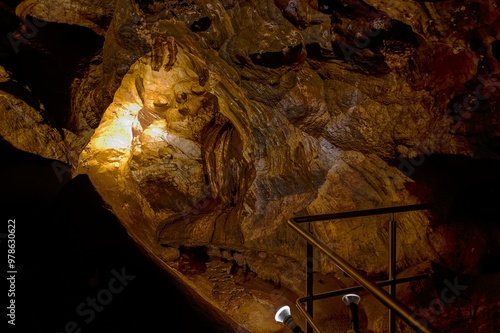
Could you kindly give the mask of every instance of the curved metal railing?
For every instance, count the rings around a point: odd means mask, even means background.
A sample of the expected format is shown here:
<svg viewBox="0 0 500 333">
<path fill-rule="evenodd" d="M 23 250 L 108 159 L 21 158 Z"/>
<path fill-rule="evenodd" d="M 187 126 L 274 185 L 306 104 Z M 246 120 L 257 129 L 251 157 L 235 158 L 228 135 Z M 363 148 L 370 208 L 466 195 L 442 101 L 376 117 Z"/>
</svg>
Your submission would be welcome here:
<svg viewBox="0 0 500 333">
<path fill-rule="evenodd" d="M 394 218 L 394 213 L 422 210 L 432 208 L 433 204 L 416 204 L 411 205 L 388 207 L 364 210 L 340 212 L 338 213 L 297 217 L 290 219 L 287 224 L 307 241 L 306 290 L 306 296 L 298 299 L 296 303 L 300 311 L 307 320 L 306 333 L 311 333 L 313 328 L 316 332 L 321 333 L 321 331 L 313 321 L 313 301 L 365 289 L 389 309 L 389 332 L 395 332 L 395 313 L 417 332 L 426 333 L 438 333 L 438 331 L 412 311 L 395 297 L 395 286 L 399 283 L 407 282 L 427 277 L 427 275 L 420 275 L 399 279 L 395 279 L 396 267 L 396 222 Z M 371 280 L 332 250 L 322 241 L 311 235 L 311 222 L 315 222 L 356 217 L 378 215 L 382 214 L 393 214 L 389 231 L 389 279 L 378 283 Z M 354 280 L 360 284 L 360 286 L 344 289 L 332 292 L 313 295 L 313 246 L 317 247 L 323 253 L 340 269 Z M 310 227 L 306 230 L 298 225 L 308 223 Z M 307 305 L 307 311 L 301 306 L 304 301 Z M 389 286 L 389 292 L 383 289 L 382 286 Z"/>
</svg>

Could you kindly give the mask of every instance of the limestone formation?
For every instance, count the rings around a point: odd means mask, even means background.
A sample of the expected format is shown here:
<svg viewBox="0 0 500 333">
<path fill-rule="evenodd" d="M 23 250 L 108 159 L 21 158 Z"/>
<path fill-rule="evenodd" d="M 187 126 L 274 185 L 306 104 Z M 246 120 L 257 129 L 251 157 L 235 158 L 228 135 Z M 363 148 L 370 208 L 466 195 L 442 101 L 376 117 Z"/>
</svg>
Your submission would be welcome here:
<svg viewBox="0 0 500 333">
<path fill-rule="evenodd" d="M 2 67 L 0 67 L 0 116 L 2 120 L 0 123 L 0 136 L 2 140 L 17 149 L 44 157 L 50 159 L 56 160 L 67 163 L 67 148 L 60 133 L 51 125 L 50 120 L 44 112 L 44 107 L 31 93 L 28 87 L 23 86 L 10 77 L 9 73 Z"/>
<path fill-rule="evenodd" d="M 57 1 L 41 1 L 36 0 L 32 1 L 23 1 L 16 9 L 16 13 L 19 17 L 26 18 L 28 15 L 47 22 L 54 22 L 78 25 L 91 29 L 101 35 L 105 35 L 108 24 L 113 15 L 113 10 L 117 1 L 89 1 L 85 0 L 79 1 L 67 1 L 63 0 Z"/>
<path fill-rule="evenodd" d="M 164 268 L 225 316 L 239 332 L 281 332 L 273 317 L 276 308 L 304 294 L 305 243 L 285 223 L 294 216 L 409 204 L 427 199 L 414 172 L 432 155 L 461 156 L 476 159 L 498 159 L 500 72 L 498 47 L 500 16 L 495 0 L 430 2 L 379 0 L 306 1 L 231 1 L 227 0 L 145 1 L 120 0 L 111 2 L 23 0 L 15 13 L 48 21 L 81 25 L 105 37 L 102 51 L 87 63 L 83 76 L 74 79 L 71 89 L 71 121 L 62 129 L 76 174 L 88 174 L 97 190 L 136 241 Z M 416 212 L 398 215 L 397 271 L 419 273 L 428 272 L 431 261 L 461 272 L 473 273 L 494 242 L 481 230 L 475 230 L 477 238 L 461 234 L 469 231 L 446 225 L 450 207 L 444 206 L 436 212 Z M 388 215 L 370 219 L 360 218 L 314 224 L 312 232 L 364 273 L 379 280 L 387 273 Z M 43 124 L 35 108 L 1 87 L 5 114 L 14 119 L 0 133 L 5 140 L 43 156 L 61 160 L 64 151 L 58 131 Z M 313 264 L 321 291 L 348 286 L 354 283 L 321 255 Z M 347 315 L 336 299 L 317 308 L 317 319 L 332 332 L 347 330 L 337 322 Z M 387 329 L 386 313 L 379 310 L 368 296 L 362 317 L 369 329 L 379 333 Z M 462 299 L 443 322 L 432 321 L 438 327 L 461 333 L 460 319 L 470 304 Z M 418 308 L 430 300 L 411 296 L 418 289 L 424 292 L 432 286 L 419 283 L 401 289 L 404 299 Z M 481 309 L 469 324 L 493 325 L 498 312 Z M 475 254 L 453 252 L 452 245 L 467 243 L 478 250 Z M 26 131 L 26 116 L 37 117 L 35 131 Z M 498 302 L 482 294 L 474 297 L 479 302 Z M 34 135 L 42 125 L 44 136 Z"/>
</svg>

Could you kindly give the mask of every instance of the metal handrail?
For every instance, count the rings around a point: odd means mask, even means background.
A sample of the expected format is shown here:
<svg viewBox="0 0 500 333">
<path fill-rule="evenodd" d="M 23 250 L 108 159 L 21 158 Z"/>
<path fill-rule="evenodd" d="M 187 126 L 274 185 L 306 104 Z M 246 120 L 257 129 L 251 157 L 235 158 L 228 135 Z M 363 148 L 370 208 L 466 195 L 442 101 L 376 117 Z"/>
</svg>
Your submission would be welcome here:
<svg viewBox="0 0 500 333">
<path fill-rule="evenodd" d="M 415 313 L 378 285 L 365 276 L 348 262 L 330 249 L 325 243 L 311 235 L 310 232 L 305 230 L 297 224 L 301 223 L 316 222 L 321 221 L 344 218 L 386 214 L 398 212 L 405 212 L 433 208 L 432 204 L 419 204 L 415 205 L 410 205 L 380 208 L 367 210 L 343 212 L 339 213 L 296 217 L 288 220 L 288 225 L 308 242 L 308 253 L 312 252 L 310 249 L 311 245 L 315 246 L 329 258 L 334 262 L 337 267 L 357 282 L 389 309 L 396 312 L 400 317 L 404 321 L 418 332 L 427 333 L 438 333 L 438 331 Z M 300 298 L 296 301 L 299 309 L 307 320 L 308 328 L 308 332 L 310 327 L 320 333 L 321 333 L 310 314 L 312 314 L 312 308 L 308 307 L 309 314 L 300 305 Z M 311 282 L 312 268 L 308 264 L 308 292 L 305 299 L 310 306 L 314 297 L 310 293 L 312 294 Z M 386 283 L 393 286 L 398 282 L 391 277 Z"/>
<path fill-rule="evenodd" d="M 398 206 L 385 207 L 372 209 L 362 210 L 346 211 L 337 213 L 314 215 L 305 216 L 292 218 L 291 220 L 296 223 L 301 224 L 301 223 L 316 222 L 338 219 L 357 217 L 379 215 L 422 210 L 433 208 L 436 205 L 429 203 L 424 204 L 418 204 Z"/>
<path fill-rule="evenodd" d="M 330 292 L 319 293 L 312 296 L 305 296 L 298 299 L 299 303 L 306 302 L 310 300 L 318 300 L 332 297 L 356 292 L 361 291 L 366 289 L 362 286 L 353 286 L 355 287 L 350 287 Z M 375 283 L 381 287 L 388 286 L 392 284 L 396 284 L 414 281 L 420 280 L 428 277 L 428 274 L 421 274 L 419 275 L 391 280 L 386 280 Z"/>
</svg>

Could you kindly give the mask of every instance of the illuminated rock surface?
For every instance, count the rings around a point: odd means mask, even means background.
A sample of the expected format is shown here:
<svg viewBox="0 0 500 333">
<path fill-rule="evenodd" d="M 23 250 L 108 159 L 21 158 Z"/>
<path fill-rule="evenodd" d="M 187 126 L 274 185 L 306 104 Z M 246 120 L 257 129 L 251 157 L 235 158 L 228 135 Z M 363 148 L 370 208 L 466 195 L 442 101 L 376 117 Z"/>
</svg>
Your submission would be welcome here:
<svg viewBox="0 0 500 333">
<path fill-rule="evenodd" d="M 28 151 L 61 161 L 66 148 L 76 174 L 87 173 L 98 192 L 137 242 L 162 266 L 225 316 L 238 332 L 280 332 L 282 327 L 274 322 L 274 311 L 284 303 L 292 304 L 304 289 L 305 244 L 285 223 L 293 216 L 408 204 L 436 198 L 445 189 L 432 187 L 433 182 L 417 171 L 429 155 L 460 156 L 475 159 L 498 159 L 500 130 L 498 119 L 499 74 L 498 49 L 499 11 L 494 1 L 462 2 L 340 1 L 182 1 L 152 2 L 119 0 L 115 2 L 62 1 L 24 1 L 15 9 L 18 15 L 83 26 L 105 37 L 101 52 L 86 62 L 84 73 L 71 83 L 71 119 L 62 131 L 70 149 L 60 145 L 62 138 L 54 128 L 43 130 L 49 145 Z M 423 273 L 432 261 L 458 273 L 473 274 L 472 283 L 481 284 L 483 258 L 498 252 L 497 239 L 481 227 L 453 223 L 473 223 L 455 212 L 448 201 L 437 213 L 412 213 L 398 216 L 397 272 Z M 315 225 L 312 231 L 356 267 L 373 277 L 382 278 L 387 270 L 388 215 L 370 219 L 353 219 Z M 468 317 L 467 327 L 498 325 L 498 309 L 485 311 L 485 307 L 499 302 L 482 291 L 472 295 L 477 303 L 478 317 L 464 314 L 469 303 L 462 299 L 431 324 L 455 332 L 463 331 L 459 318 Z M 318 321 L 331 332 L 346 331 L 347 310 L 334 299 L 316 308 Z M 341 272 L 321 256 L 314 264 L 321 291 L 353 285 Z M 427 307 L 432 298 L 431 286 L 419 283 L 401 290 L 402 298 L 416 307 Z M 387 329 L 386 314 L 367 296 L 362 316 L 375 333 Z M 10 125 L 0 131 L 1 136 L 20 149 L 35 147 L 32 134 L 16 143 Z M 412 297 L 417 289 L 430 297 Z M 479 216 L 477 225 L 491 223 Z M 29 115 L 35 111 L 25 108 L 22 114 Z M 18 127 L 24 126 L 21 120 L 12 121 Z"/>
<path fill-rule="evenodd" d="M 50 123 L 45 113 L 44 107 L 31 93 L 28 88 L 13 80 L 4 68 L 0 66 L 0 116 L 2 120 L 0 123 L 0 135 L 3 140 L 10 143 L 15 148 L 47 158 L 67 162 L 66 154 L 67 150 L 60 133 Z"/>
</svg>

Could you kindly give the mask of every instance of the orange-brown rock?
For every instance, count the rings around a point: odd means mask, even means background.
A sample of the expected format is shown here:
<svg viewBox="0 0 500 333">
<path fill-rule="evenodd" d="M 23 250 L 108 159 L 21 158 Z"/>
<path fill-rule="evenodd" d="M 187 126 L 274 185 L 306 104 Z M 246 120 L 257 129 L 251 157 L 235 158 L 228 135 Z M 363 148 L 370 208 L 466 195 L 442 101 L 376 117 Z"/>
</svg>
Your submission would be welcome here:
<svg viewBox="0 0 500 333">
<path fill-rule="evenodd" d="M 241 332 L 279 332 L 284 328 L 274 322 L 274 312 L 281 304 L 291 304 L 304 288 L 305 243 L 285 225 L 292 216 L 416 203 L 446 191 L 442 188 L 426 188 L 434 181 L 421 165 L 432 156 L 461 156 L 473 160 L 498 159 L 500 74 L 498 43 L 499 11 L 494 0 L 427 2 L 407 2 L 388 0 L 292 1 L 138 1 L 94 2 L 62 0 L 54 2 L 29 0 L 21 3 L 16 11 L 19 16 L 28 15 L 49 21 L 79 25 L 104 36 L 104 46 L 71 86 L 71 120 L 63 130 L 77 174 L 86 174 L 134 239 L 160 265 L 208 302 Z M 397 272 L 427 272 L 432 261 L 457 272 L 482 275 L 480 266 L 496 240 L 484 229 L 456 224 L 448 218 L 455 207 L 446 201 L 437 213 L 416 212 L 398 215 Z M 313 233 L 371 277 L 382 279 L 387 273 L 388 215 L 369 219 L 351 219 L 313 225 Z M 353 285 L 343 272 L 319 255 L 314 263 L 319 291 Z M 345 313 L 334 300 L 316 310 L 320 323 L 333 332 L 347 330 L 337 322 Z M 366 327 L 380 333 L 388 328 L 385 315 L 369 296 L 362 314 Z M 462 299 L 443 323 L 432 323 L 460 333 L 460 318 L 469 304 Z M 427 291 L 434 286 L 418 283 L 400 289 L 404 299 L 424 308 L 429 299 L 411 296 L 415 290 Z M 468 317 L 471 323 L 493 325 L 497 312 L 480 308 L 480 317 Z M 31 152 L 60 159 L 61 151 L 54 148 L 50 155 L 39 146 Z M 47 129 L 55 148 L 61 140 L 54 128 Z M 26 149 L 33 138 L 31 131 L 20 144 Z M 474 300 L 496 303 L 482 292 Z M 16 142 L 5 127 L 0 134 L 11 142 Z M 23 108 L 20 115 L 30 115 L 34 110 Z M 11 121 L 19 128 L 24 126 L 21 119 Z M 476 252 L 455 246 L 469 244 Z M 471 279 L 471 285 L 482 279 Z"/>
</svg>

